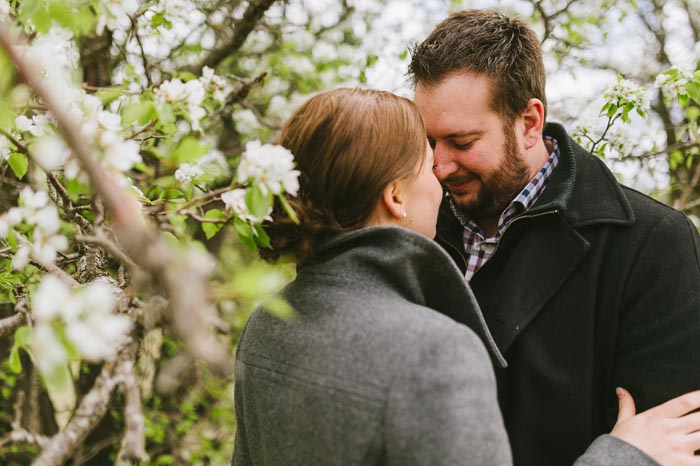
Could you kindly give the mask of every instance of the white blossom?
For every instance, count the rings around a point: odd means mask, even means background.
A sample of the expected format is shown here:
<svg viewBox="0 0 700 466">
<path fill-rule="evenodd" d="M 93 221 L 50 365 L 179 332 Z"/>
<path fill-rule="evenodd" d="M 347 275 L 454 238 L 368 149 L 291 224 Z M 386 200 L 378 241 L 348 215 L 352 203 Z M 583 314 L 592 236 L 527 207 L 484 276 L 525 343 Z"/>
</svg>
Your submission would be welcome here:
<svg viewBox="0 0 700 466">
<path fill-rule="evenodd" d="M 4 136 L 0 135 L 0 156 L 3 160 L 7 160 L 10 156 L 12 152 L 10 148 L 10 143 L 8 139 Z"/>
<path fill-rule="evenodd" d="M 153 90 L 157 97 L 167 102 L 183 102 L 187 104 L 187 110 L 193 130 L 201 130 L 200 120 L 206 116 L 206 111 L 201 105 L 207 95 L 203 84 L 200 80 L 194 79 L 184 83 L 178 78 L 161 83 L 159 87 Z"/>
<path fill-rule="evenodd" d="M 246 222 L 255 223 L 260 223 L 265 220 L 272 221 L 270 214 L 272 210 L 272 206 L 263 218 L 259 218 L 253 215 L 249 210 L 245 202 L 246 189 L 233 189 L 235 190 L 228 191 L 221 194 L 221 198 L 227 208 L 233 211 L 235 215 Z"/>
<path fill-rule="evenodd" d="M 220 102 L 224 102 L 228 93 L 231 91 L 231 86 L 229 86 L 225 79 L 215 74 L 214 70 L 205 66 L 202 71 L 202 75 L 199 79 L 205 90 L 211 92 L 214 99 Z"/>
<path fill-rule="evenodd" d="M 197 165 L 188 163 L 182 163 L 176 171 L 174 175 L 177 180 L 184 185 L 188 185 L 199 178 L 204 175 L 204 171 Z"/>
<path fill-rule="evenodd" d="M 10 226 L 16 225 L 22 222 L 23 216 L 22 209 L 18 207 L 12 207 L 4 216 L 5 219 Z"/>
<path fill-rule="evenodd" d="M 70 303 L 70 289 L 59 279 L 51 275 L 46 275 L 41 281 L 34 293 L 32 297 L 32 313 L 34 317 L 40 321 L 47 321 L 60 316 Z"/>
<path fill-rule="evenodd" d="M 35 192 L 30 187 L 25 187 L 20 194 L 20 201 L 21 207 L 14 207 L 0 217 L 2 224 L 0 228 L 0 235 L 7 236 L 10 228 L 18 224 L 23 223 L 34 227 L 31 242 L 20 235 L 21 243 L 13 258 L 12 268 L 16 270 L 21 269 L 27 265 L 31 257 L 43 264 L 52 263 L 56 258 L 57 253 L 68 248 L 68 240 L 59 233 L 60 227 L 60 221 L 58 210 L 55 205 L 51 204 L 47 192 L 42 190 Z"/>
<path fill-rule="evenodd" d="M 18 130 L 22 132 L 26 132 L 30 131 L 33 126 L 33 121 L 25 116 L 26 115 L 19 115 L 15 120 L 15 126 Z"/>
<path fill-rule="evenodd" d="M 676 68 L 666 72 L 662 73 L 657 76 L 655 80 L 654 86 L 662 90 L 663 94 L 668 98 L 674 98 L 681 94 L 687 94 L 686 87 L 693 78 L 691 71 L 687 69 L 680 69 Z"/>
<path fill-rule="evenodd" d="M 33 115 L 31 119 L 23 115 L 16 117 L 15 122 L 15 127 L 21 132 L 28 132 L 37 137 L 42 137 L 53 133 L 54 129 L 53 130 L 54 120 L 47 112 L 46 113 Z"/>
<path fill-rule="evenodd" d="M 71 150 L 62 138 L 54 133 L 37 140 L 32 147 L 32 151 L 40 165 L 45 169 L 51 171 L 57 170 L 63 167 L 71 155 Z"/>
<path fill-rule="evenodd" d="M 128 340 L 128 335 L 132 327 L 130 319 L 114 312 L 120 291 L 105 280 L 99 279 L 88 285 L 72 289 L 63 282 L 52 276 L 47 275 L 42 280 L 32 297 L 32 311 L 37 321 L 32 334 L 31 345 L 37 358 L 42 366 L 42 370 L 50 371 L 57 364 L 66 362 L 67 354 L 56 332 L 63 331 L 70 345 L 75 348 L 81 358 L 95 362 L 114 359 L 119 348 Z M 60 357 L 52 357 L 49 348 L 57 352 Z"/>
<path fill-rule="evenodd" d="M 53 27 L 45 34 L 39 34 L 26 50 L 25 55 L 29 66 L 33 68 L 32 72 L 36 74 L 39 78 L 49 82 L 54 89 L 66 98 L 62 101 L 67 104 L 65 110 L 70 111 L 70 102 L 74 101 L 82 92 L 73 83 L 73 71 L 77 70 L 80 57 L 79 51 L 72 39 L 72 34 L 70 30 L 57 27 Z"/>
<path fill-rule="evenodd" d="M 38 228 L 34 230 L 32 237 L 31 251 L 30 252 L 32 257 L 41 264 L 49 264 L 55 261 L 58 251 L 62 251 L 68 248 L 68 241 L 66 237 L 61 235 L 50 235 Z"/>
<path fill-rule="evenodd" d="M 205 175 L 211 176 L 213 178 L 228 175 L 230 171 L 229 170 L 228 164 L 224 156 L 221 151 L 214 149 L 197 159 L 197 166 L 203 171 Z"/>
<path fill-rule="evenodd" d="M 11 266 L 13 270 L 20 270 L 24 268 L 29 262 L 31 250 L 29 245 L 25 244 L 19 246 L 17 251 L 13 257 L 12 261 Z"/>
<path fill-rule="evenodd" d="M 605 93 L 604 97 L 607 103 L 619 105 L 620 101 L 632 102 L 636 107 L 646 111 L 650 108 L 650 96 L 645 87 L 639 86 L 630 80 L 624 79 L 620 79 L 612 88 L 609 92 Z"/>
<path fill-rule="evenodd" d="M 260 143 L 260 141 L 252 141 L 246 144 L 246 150 L 243 154 L 238 169 L 238 181 L 242 183 L 251 182 L 259 187 L 265 194 L 269 191 L 276 195 L 285 192 L 295 196 L 299 188 L 298 177 L 300 173 L 294 169 L 294 162 L 293 153 L 281 146 Z"/>
<path fill-rule="evenodd" d="M 120 172 L 126 172 L 131 169 L 134 165 L 141 162 L 140 147 L 136 141 L 130 140 L 125 140 L 121 136 L 105 130 L 99 140 L 104 152 L 104 163 L 109 167 Z"/>
<path fill-rule="evenodd" d="M 37 365 L 40 371 L 45 374 L 51 373 L 57 366 L 65 365 L 68 360 L 68 354 L 55 331 L 49 324 L 44 322 L 36 324 L 32 329 L 30 344 Z"/>
<path fill-rule="evenodd" d="M 35 192 L 29 187 L 25 187 L 20 193 L 20 200 L 24 208 L 30 211 L 42 208 L 48 205 L 49 199 L 48 193 L 44 190 L 40 190 Z M 26 219 L 26 213 L 25 216 Z"/>
<path fill-rule="evenodd" d="M 250 134 L 261 127 L 260 123 L 255 115 L 251 110 L 247 109 L 236 111 L 232 114 L 232 119 L 234 123 L 236 129 L 239 133 L 244 134 Z"/>
<path fill-rule="evenodd" d="M 113 31 L 116 29 L 129 29 L 131 22 L 130 17 L 138 11 L 139 5 L 136 0 L 105 0 L 101 1 L 102 11 L 98 17 L 98 21 L 96 27 L 96 34 L 101 35 L 104 31 L 105 27 L 109 30 Z"/>
</svg>

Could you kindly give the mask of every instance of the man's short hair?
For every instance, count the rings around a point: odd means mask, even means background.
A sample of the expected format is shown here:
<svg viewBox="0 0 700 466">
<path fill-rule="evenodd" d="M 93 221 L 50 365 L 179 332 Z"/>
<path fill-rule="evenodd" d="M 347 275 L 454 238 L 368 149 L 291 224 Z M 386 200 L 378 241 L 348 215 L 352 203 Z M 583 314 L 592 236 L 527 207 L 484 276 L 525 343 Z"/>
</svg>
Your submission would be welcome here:
<svg viewBox="0 0 700 466">
<path fill-rule="evenodd" d="M 487 75 L 492 81 L 491 107 L 498 113 L 513 120 L 525 110 L 530 98 L 537 98 L 543 102 L 546 113 L 545 74 L 540 42 L 533 30 L 520 20 L 510 18 L 494 10 L 472 9 L 454 13 L 440 23 L 426 39 L 411 50 L 411 60 L 408 73 L 414 85 L 432 86 L 455 73 L 464 72 Z"/>
</svg>

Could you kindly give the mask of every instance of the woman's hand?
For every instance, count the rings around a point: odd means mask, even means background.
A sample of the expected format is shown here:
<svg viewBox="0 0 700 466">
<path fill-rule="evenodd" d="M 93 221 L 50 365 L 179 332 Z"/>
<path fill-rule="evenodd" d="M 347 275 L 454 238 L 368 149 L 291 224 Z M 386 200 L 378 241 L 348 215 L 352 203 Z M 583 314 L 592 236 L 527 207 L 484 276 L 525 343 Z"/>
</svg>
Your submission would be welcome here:
<svg viewBox="0 0 700 466">
<path fill-rule="evenodd" d="M 619 387 L 616 391 L 619 402 L 619 410 L 617 422 L 610 434 L 633 445 L 643 451 L 664 466 L 675 466 L 700 465 L 700 456 L 695 456 L 695 452 L 700 450 L 700 412 L 693 412 L 700 408 L 700 391 L 690 392 L 636 415 L 635 403 L 630 393 Z"/>
</svg>

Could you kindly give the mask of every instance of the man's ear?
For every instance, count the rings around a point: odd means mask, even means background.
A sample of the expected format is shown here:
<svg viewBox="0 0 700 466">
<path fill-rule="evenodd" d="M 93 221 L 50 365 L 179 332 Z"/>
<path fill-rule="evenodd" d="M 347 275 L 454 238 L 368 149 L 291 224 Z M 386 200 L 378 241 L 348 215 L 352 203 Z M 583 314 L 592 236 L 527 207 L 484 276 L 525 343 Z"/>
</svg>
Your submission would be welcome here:
<svg viewBox="0 0 700 466">
<path fill-rule="evenodd" d="M 526 149 L 530 149 L 542 140 L 542 135 L 545 123 L 544 114 L 544 104 L 538 99 L 532 98 L 529 99 L 527 107 L 520 117 L 523 124 L 523 141 Z"/>
<path fill-rule="evenodd" d="M 382 204 L 386 212 L 392 219 L 401 220 L 405 211 L 403 188 L 403 183 L 398 180 L 395 180 L 385 187 L 383 191 L 380 203 Z"/>
</svg>

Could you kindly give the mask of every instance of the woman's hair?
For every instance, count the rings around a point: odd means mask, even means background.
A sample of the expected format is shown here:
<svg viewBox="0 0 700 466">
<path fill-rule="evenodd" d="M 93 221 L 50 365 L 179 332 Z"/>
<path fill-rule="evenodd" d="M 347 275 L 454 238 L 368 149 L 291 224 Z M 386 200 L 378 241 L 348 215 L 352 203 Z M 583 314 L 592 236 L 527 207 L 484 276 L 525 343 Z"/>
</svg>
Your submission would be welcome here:
<svg viewBox="0 0 700 466">
<path fill-rule="evenodd" d="M 416 107 L 411 101 L 388 92 L 375 90 L 341 88 L 317 94 L 297 109 L 284 125 L 278 143 L 293 152 L 300 175 L 300 188 L 297 197 L 286 196 L 301 222 L 295 225 L 277 201 L 272 214 L 273 221 L 265 225 L 271 240 L 272 249 L 260 249 L 260 256 L 272 261 L 282 255 L 291 255 L 298 260 L 308 254 L 317 242 L 330 235 L 366 226 L 385 188 L 394 180 L 409 178 L 416 174 L 416 167 L 422 168 L 426 149 L 426 134 L 422 119 Z"/>
</svg>

